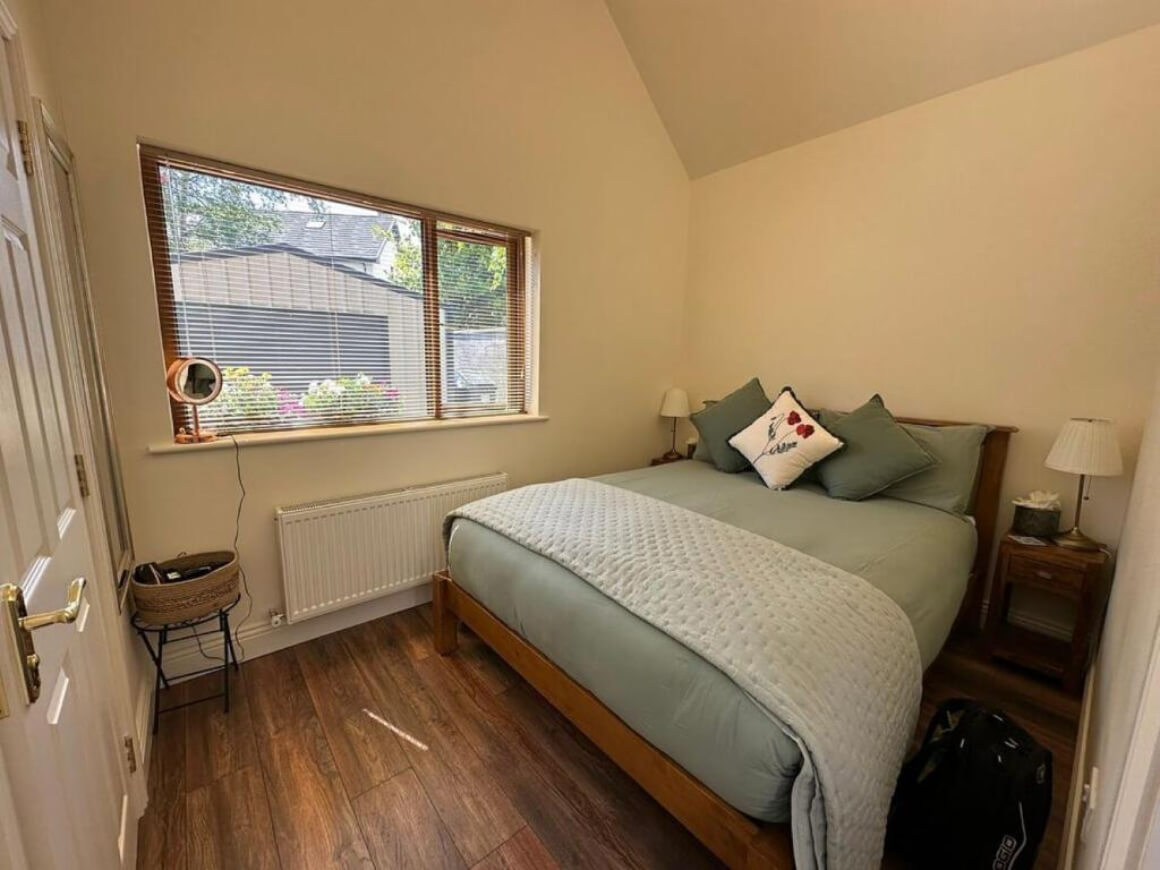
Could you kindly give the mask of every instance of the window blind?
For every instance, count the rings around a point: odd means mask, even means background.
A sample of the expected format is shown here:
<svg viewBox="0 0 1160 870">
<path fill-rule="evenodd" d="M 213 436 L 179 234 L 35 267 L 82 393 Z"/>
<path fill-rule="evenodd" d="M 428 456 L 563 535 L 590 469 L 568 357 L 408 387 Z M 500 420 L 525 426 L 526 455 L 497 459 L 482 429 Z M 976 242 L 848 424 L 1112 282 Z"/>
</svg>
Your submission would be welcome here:
<svg viewBox="0 0 1160 870">
<path fill-rule="evenodd" d="M 196 157 L 141 145 L 141 169 L 166 365 L 183 355 L 209 358 L 223 369 L 223 389 L 217 399 L 199 409 L 202 426 L 221 434 L 526 412 L 529 403 L 528 268 L 530 235 L 523 231 L 297 181 Z M 189 408 L 173 405 L 174 431 L 191 426 Z"/>
</svg>

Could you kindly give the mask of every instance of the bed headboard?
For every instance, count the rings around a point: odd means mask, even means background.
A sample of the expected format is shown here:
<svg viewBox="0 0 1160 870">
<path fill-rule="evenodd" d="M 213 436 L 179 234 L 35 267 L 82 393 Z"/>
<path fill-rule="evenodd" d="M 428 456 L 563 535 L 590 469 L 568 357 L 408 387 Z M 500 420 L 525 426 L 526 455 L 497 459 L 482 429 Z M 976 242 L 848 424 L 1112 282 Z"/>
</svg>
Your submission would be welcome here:
<svg viewBox="0 0 1160 870">
<path fill-rule="evenodd" d="M 967 590 L 956 621 L 956 629 L 973 633 L 980 629 L 982 602 L 989 564 L 997 533 L 1000 494 L 1010 436 L 1019 430 L 1015 427 L 984 424 L 990 428 L 984 439 L 975 487 L 969 510 L 975 521 L 977 533 L 977 547 Z M 899 417 L 898 422 L 935 427 L 944 426 L 969 425 L 961 422 Z"/>
</svg>

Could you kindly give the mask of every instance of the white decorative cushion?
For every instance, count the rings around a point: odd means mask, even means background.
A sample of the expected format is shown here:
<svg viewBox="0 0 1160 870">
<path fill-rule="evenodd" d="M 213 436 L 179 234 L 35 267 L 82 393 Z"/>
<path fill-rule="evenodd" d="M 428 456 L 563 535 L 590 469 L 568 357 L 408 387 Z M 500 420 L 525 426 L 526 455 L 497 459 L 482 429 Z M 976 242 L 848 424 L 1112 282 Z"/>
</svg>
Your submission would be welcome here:
<svg viewBox="0 0 1160 870">
<path fill-rule="evenodd" d="M 729 444 L 745 456 L 770 488 L 781 489 L 791 484 L 808 468 L 843 447 L 844 443 L 827 430 L 803 408 L 787 386 L 781 393 L 768 411 L 743 430 L 729 439 Z"/>
</svg>

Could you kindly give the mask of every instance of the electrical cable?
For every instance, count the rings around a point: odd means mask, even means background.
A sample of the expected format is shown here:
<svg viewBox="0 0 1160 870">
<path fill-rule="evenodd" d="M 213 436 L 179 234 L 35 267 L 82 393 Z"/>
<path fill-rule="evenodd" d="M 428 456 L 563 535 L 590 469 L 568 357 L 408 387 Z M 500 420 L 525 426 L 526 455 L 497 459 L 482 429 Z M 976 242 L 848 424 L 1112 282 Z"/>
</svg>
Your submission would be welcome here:
<svg viewBox="0 0 1160 870">
<path fill-rule="evenodd" d="M 239 550 L 240 528 L 241 516 L 247 493 L 242 474 L 240 459 L 240 448 L 236 436 L 230 435 L 234 448 L 236 476 L 239 489 L 239 496 L 235 516 L 235 530 L 232 547 L 239 564 L 239 574 L 247 606 L 245 616 L 234 625 L 233 632 L 235 659 L 239 663 L 245 660 L 245 649 L 240 637 L 241 626 L 251 617 L 253 608 L 253 599 L 248 587 L 248 580 L 244 569 L 241 565 L 241 555 Z M 202 637 L 195 626 L 190 626 L 201 656 L 210 661 L 224 661 L 224 656 L 219 656 L 206 652 L 202 645 Z"/>
<path fill-rule="evenodd" d="M 240 536 L 240 525 L 242 512 L 247 493 L 243 478 L 240 460 L 240 446 L 235 435 L 230 435 L 234 448 L 236 476 L 240 493 L 235 516 L 235 533 L 233 541 L 233 549 L 239 564 L 239 573 L 247 605 L 245 616 L 236 623 L 234 630 L 235 660 L 240 661 L 245 661 L 245 651 L 240 636 L 241 626 L 251 618 L 253 607 L 253 599 L 248 587 L 248 580 L 244 569 L 241 563 L 241 556 L 238 545 Z"/>
</svg>

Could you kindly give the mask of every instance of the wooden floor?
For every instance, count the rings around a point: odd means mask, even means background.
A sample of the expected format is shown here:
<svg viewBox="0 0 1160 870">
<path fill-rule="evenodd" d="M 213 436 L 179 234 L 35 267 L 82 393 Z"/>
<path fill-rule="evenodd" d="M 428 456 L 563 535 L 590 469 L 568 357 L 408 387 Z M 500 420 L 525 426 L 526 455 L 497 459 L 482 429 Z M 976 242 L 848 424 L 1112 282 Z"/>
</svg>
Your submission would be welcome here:
<svg viewBox="0 0 1160 870">
<path fill-rule="evenodd" d="M 681 867 L 717 866 L 714 860 L 695 840 L 475 638 L 465 633 L 458 654 L 444 658 L 433 653 L 427 607 L 395 615 L 243 664 L 229 716 L 215 700 L 163 715 L 150 767 L 150 804 L 139 828 L 139 868 L 243 868 L 412 867 L 416 868 Z M 1007 710 L 1055 753 L 1056 798 L 1052 821 L 1037 867 L 1055 867 L 1079 706 L 1075 700 L 979 661 L 965 646 L 948 650 L 928 675 L 920 729 L 940 699 L 961 695 L 981 698 Z M 217 685 L 203 678 L 174 688 L 163 705 L 212 693 Z"/>
</svg>

